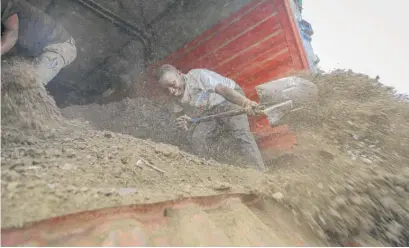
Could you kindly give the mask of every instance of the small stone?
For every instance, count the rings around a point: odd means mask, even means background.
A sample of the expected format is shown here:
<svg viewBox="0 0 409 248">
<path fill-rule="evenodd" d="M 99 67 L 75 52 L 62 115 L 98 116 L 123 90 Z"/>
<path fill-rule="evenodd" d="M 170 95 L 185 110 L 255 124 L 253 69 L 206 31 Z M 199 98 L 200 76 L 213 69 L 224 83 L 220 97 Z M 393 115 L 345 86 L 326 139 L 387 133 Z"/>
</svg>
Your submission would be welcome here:
<svg viewBox="0 0 409 248">
<path fill-rule="evenodd" d="M 222 191 L 229 190 L 233 187 L 229 184 L 230 183 L 222 182 L 217 185 L 213 186 L 213 189 L 215 190 Z"/>
<path fill-rule="evenodd" d="M 26 170 L 37 170 L 42 168 L 39 166 L 29 166 L 24 169 Z"/>
<path fill-rule="evenodd" d="M 354 125 L 356 124 L 351 121 L 347 121 L 348 124 L 352 126 L 356 126 Z"/>
<path fill-rule="evenodd" d="M 324 185 L 322 183 L 318 183 L 317 186 L 319 189 L 324 189 Z"/>
<path fill-rule="evenodd" d="M 273 194 L 272 195 L 272 196 L 275 200 L 280 201 L 284 198 L 284 196 L 281 192 L 277 192 Z"/>
<path fill-rule="evenodd" d="M 369 165 L 374 163 L 373 162 L 373 161 L 367 158 L 361 158 L 362 162 L 364 162 L 364 163 Z"/>
<path fill-rule="evenodd" d="M 137 193 L 137 189 L 135 188 L 119 188 L 118 190 L 117 188 L 117 193 L 121 196 L 132 194 Z"/>
<path fill-rule="evenodd" d="M 140 159 L 136 162 L 136 166 L 142 169 L 144 168 L 142 167 L 146 164 Z"/>
<path fill-rule="evenodd" d="M 111 133 L 107 132 L 105 132 L 104 135 L 104 137 L 108 138 L 112 138 L 113 136 Z"/>
<path fill-rule="evenodd" d="M 32 145 L 36 143 L 33 137 L 28 137 L 26 141 L 26 142 L 28 145 Z"/>
<path fill-rule="evenodd" d="M 116 190 L 114 189 L 101 189 L 100 192 L 106 196 L 109 196 L 113 194 Z"/>
<path fill-rule="evenodd" d="M 155 152 L 158 153 L 162 154 L 167 157 L 174 157 L 172 158 L 179 156 L 179 150 L 175 147 L 171 148 L 173 147 L 166 146 L 162 144 L 157 144 L 155 147 Z"/>
<path fill-rule="evenodd" d="M 64 170 L 70 170 L 74 169 L 74 165 L 67 163 L 65 163 L 61 168 Z"/>
<path fill-rule="evenodd" d="M 33 166 L 34 165 L 42 164 L 41 163 L 41 162 L 35 159 L 32 161 Z"/>
<path fill-rule="evenodd" d="M 47 184 L 47 188 L 48 187 L 51 189 L 55 189 L 56 185 L 57 184 Z"/>
<path fill-rule="evenodd" d="M 128 158 L 127 157 L 123 157 L 122 159 L 121 157 L 121 161 L 123 164 L 127 164 L 128 162 Z M 139 162 L 139 161 L 138 160 L 138 162 Z"/>
</svg>

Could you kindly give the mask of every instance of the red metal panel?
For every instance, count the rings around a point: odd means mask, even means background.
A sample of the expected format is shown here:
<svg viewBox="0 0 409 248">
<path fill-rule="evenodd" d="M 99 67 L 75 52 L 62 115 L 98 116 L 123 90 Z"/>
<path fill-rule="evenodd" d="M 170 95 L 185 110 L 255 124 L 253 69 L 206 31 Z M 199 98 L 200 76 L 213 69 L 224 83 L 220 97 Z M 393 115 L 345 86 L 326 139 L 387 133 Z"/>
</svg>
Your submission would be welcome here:
<svg viewBox="0 0 409 248">
<path fill-rule="evenodd" d="M 185 73 L 194 68 L 205 68 L 215 71 L 236 81 L 244 90 L 247 96 L 253 100 L 259 100 L 255 91 L 255 86 L 282 77 L 290 75 L 296 71 L 309 70 L 307 59 L 293 16 L 288 0 L 254 0 L 233 15 L 203 33 L 169 56 L 148 68 L 153 69 L 165 63 L 173 64 Z M 272 150 L 279 149 L 290 149 L 295 142 L 295 136 L 286 126 L 271 128 L 265 117 L 253 117 L 249 119 L 251 128 L 266 159 L 268 159 Z"/>
<path fill-rule="evenodd" d="M 247 64 L 252 64 L 262 56 L 268 54 L 274 53 L 280 45 L 280 44 L 285 47 L 285 45 L 282 45 L 285 41 L 284 33 L 280 30 L 277 31 L 259 42 L 255 43 L 248 47 L 235 54 L 228 59 L 220 63 L 215 66 L 210 66 L 209 69 L 224 72 L 224 75 L 229 77 L 239 71 L 249 66 Z M 243 63 L 243 61 L 247 61 L 247 63 Z"/>
<path fill-rule="evenodd" d="M 243 32 L 238 35 L 232 40 L 228 40 L 217 47 L 212 51 L 206 50 L 207 54 L 201 57 L 189 66 L 192 68 L 199 66 L 207 68 L 210 67 L 217 67 L 218 65 L 231 58 L 231 56 L 242 52 L 243 47 L 248 47 L 254 45 L 255 42 L 258 42 L 264 38 L 266 29 L 271 29 L 275 31 L 279 29 L 279 25 L 277 25 L 277 19 L 274 15 L 272 17 L 256 26 L 247 32 Z M 241 44 L 241 46 L 237 46 L 237 44 Z M 199 53 L 202 51 L 198 50 L 197 52 Z"/>
<path fill-rule="evenodd" d="M 154 67 L 159 64 L 176 61 L 179 58 L 183 57 L 187 53 L 194 49 L 197 46 L 207 41 L 225 30 L 230 27 L 230 25 L 238 20 L 244 15 L 250 12 L 261 5 L 265 1 L 253 1 L 232 15 L 228 18 L 224 20 L 210 29 L 209 29 L 184 46 L 180 48 L 175 52 L 168 56 L 163 60 L 153 66 Z"/>
</svg>

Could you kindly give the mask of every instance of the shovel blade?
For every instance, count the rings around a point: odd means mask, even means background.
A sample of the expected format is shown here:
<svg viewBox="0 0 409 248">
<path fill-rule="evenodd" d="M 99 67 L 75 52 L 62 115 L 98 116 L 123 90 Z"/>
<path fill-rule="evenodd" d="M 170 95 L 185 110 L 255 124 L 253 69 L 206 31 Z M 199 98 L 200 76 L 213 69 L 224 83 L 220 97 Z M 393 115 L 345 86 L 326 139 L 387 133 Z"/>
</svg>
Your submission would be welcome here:
<svg viewBox="0 0 409 248">
<path fill-rule="evenodd" d="M 276 80 L 257 86 L 256 89 L 261 105 L 270 107 L 264 109 L 264 112 L 271 126 L 275 126 L 283 124 L 284 119 L 287 120 L 291 119 L 290 113 L 302 111 L 305 105 L 317 99 L 318 93 L 318 89 L 314 83 L 302 78 L 292 76 Z M 282 117 L 286 114 L 285 118 Z"/>
<path fill-rule="evenodd" d="M 310 81 L 299 77 L 291 76 L 272 81 L 256 86 L 256 90 L 260 101 L 260 104 L 266 106 L 270 106 L 282 103 L 291 99 L 293 108 L 299 108 L 308 103 L 316 99 L 318 95 L 318 89 L 316 85 Z"/>
</svg>

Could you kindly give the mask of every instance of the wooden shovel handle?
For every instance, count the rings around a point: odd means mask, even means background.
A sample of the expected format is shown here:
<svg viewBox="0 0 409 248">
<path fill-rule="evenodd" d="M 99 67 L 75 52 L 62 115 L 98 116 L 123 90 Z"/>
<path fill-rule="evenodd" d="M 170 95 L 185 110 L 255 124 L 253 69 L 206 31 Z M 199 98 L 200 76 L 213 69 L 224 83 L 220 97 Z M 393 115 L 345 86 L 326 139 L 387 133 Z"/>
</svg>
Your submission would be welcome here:
<svg viewBox="0 0 409 248">
<path fill-rule="evenodd" d="M 189 121 L 193 123 L 210 121 L 221 118 L 230 117 L 239 115 L 244 114 L 246 113 L 244 109 L 239 109 L 237 110 L 233 110 L 225 112 L 207 116 L 203 117 L 193 118 L 192 117 Z"/>
</svg>

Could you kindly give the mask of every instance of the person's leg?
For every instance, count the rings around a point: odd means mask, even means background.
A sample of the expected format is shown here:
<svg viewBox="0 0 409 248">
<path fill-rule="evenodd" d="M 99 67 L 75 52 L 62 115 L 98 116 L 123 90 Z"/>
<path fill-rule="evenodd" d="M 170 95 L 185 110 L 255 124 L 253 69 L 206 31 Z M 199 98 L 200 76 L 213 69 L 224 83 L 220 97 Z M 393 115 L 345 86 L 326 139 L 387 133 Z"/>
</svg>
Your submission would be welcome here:
<svg viewBox="0 0 409 248">
<path fill-rule="evenodd" d="M 75 59 L 77 55 L 74 39 L 72 38 L 67 41 L 63 43 L 54 44 L 46 47 L 41 55 L 34 60 L 35 68 L 38 75 L 39 80 L 42 84 L 46 85 L 59 73 L 61 69 L 67 66 L 72 63 Z"/>
<path fill-rule="evenodd" d="M 248 119 L 246 114 L 241 115 L 229 118 L 225 118 L 223 121 L 225 126 L 231 131 L 233 140 L 237 143 L 241 150 L 241 153 L 246 161 L 248 163 L 256 166 L 258 170 L 264 171 L 266 170 L 263 159 L 257 144 L 253 135 L 250 130 Z"/>
<path fill-rule="evenodd" d="M 215 131 L 217 126 L 216 122 L 212 121 L 213 122 L 208 122 L 198 123 L 197 125 L 194 129 L 192 133 L 191 138 L 192 147 L 196 155 L 206 158 L 210 158 L 211 146 L 212 144 L 211 139 L 213 135 L 211 134 Z"/>
</svg>

